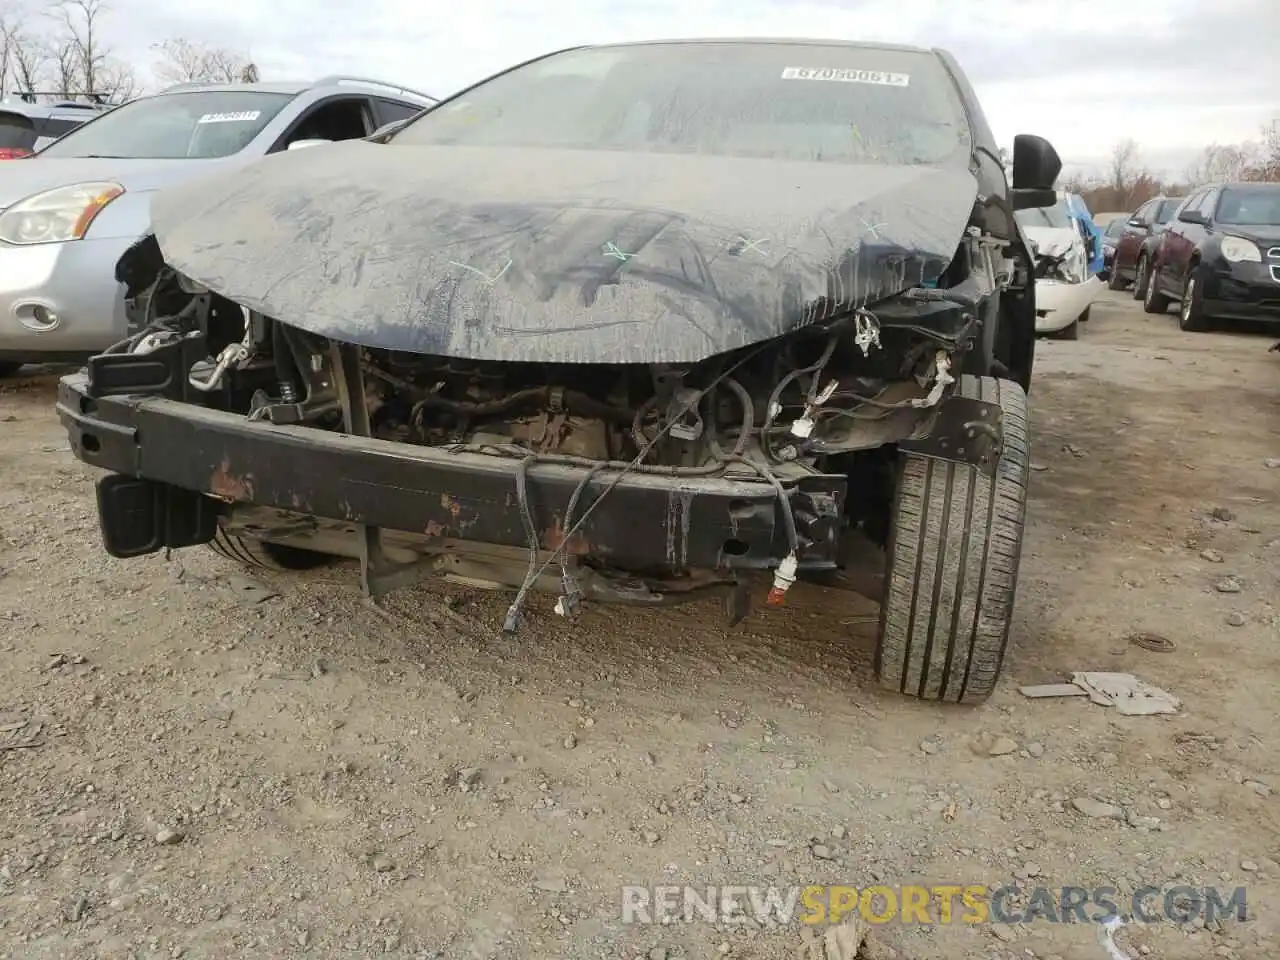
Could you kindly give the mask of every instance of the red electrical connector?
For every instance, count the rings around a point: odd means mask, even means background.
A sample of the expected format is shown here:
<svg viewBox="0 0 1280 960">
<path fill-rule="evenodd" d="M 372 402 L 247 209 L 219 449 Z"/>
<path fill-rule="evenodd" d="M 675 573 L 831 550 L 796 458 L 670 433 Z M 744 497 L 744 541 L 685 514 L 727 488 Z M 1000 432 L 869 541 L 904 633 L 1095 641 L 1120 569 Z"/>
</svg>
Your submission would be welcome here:
<svg viewBox="0 0 1280 960">
<path fill-rule="evenodd" d="M 775 572 L 774 581 L 767 597 L 766 604 L 774 606 L 783 605 L 787 591 L 795 581 L 798 563 L 794 552 L 784 558 Z"/>
</svg>

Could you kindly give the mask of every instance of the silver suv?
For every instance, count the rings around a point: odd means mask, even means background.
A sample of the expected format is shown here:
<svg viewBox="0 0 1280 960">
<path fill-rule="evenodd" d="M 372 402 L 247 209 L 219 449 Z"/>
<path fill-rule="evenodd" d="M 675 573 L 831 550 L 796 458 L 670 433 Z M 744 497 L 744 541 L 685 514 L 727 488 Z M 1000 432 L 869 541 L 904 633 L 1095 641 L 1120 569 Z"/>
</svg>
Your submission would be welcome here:
<svg viewBox="0 0 1280 960">
<path fill-rule="evenodd" d="M 7 165 L 0 180 L 0 376 L 14 372 L 22 363 L 78 360 L 101 351 L 128 336 L 127 306 L 114 273 L 117 261 L 127 248 L 150 231 L 150 205 L 154 193 L 175 183 L 233 164 L 246 164 L 271 153 L 328 142 L 368 137 L 384 125 L 415 115 L 437 102 L 428 94 L 364 78 L 332 76 L 313 83 L 185 84 L 119 106 L 86 123 L 23 162 Z"/>
</svg>

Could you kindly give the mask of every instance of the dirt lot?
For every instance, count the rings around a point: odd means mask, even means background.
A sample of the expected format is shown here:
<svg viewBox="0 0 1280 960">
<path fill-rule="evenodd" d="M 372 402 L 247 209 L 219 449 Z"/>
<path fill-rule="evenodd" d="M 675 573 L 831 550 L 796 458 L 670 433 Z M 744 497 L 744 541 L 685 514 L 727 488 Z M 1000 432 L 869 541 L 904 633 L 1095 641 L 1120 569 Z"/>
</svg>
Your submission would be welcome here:
<svg viewBox="0 0 1280 960">
<path fill-rule="evenodd" d="M 802 944 L 799 926 L 619 923 L 623 884 L 932 883 L 1112 887 L 1247 886 L 1250 922 L 1128 925 L 1115 938 L 1130 955 L 1163 959 L 1280 957 L 1280 729 L 1276 710 L 1280 676 L 1280 359 L 1260 336 L 1180 334 L 1172 317 L 1145 317 L 1125 295 L 1106 294 L 1078 342 L 1044 342 L 1034 394 L 1033 498 L 1013 651 L 1000 691 L 981 709 L 927 706 L 877 691 L 870 670 L 874 627 L 867 602 L 797 589 L 786 612 L 765 612 L 727 633 L 714 606 L 642 614 L 594 608 L 569 625 L 542 600 L 515 640 L 497 633 L 508 597 L 431 585 L 393 597 L 384 616 L 361 603 L 350 568 L 255 581 L 203 548 L 124 563 L 106 558 L 99 545 L 90 470 L 73 460 L 52 409 L 55 375 L 37 373 L 0 388 L 0 957 L 242 957 L 793 958 Z M 883 926 L 866 957 L 1109 960 L 1091 924 Z M 1016 688 L 1091 669 L 1130 671 L 1183 699 L 1177 716 L 1127 717 L 1080 699 L 1026 700 Z M 1129 642 L 1135 632 L 1163 635 L 1177 648 L 1157 653 Z"/>
</svg>

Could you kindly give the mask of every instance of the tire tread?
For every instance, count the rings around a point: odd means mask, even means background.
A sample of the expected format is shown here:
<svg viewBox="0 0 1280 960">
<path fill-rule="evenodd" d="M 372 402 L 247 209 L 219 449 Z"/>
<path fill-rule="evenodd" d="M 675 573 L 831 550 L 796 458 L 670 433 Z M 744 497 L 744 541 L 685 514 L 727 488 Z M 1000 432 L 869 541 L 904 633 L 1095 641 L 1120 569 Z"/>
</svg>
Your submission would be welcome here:
<svg viewBox="0 0 1280 960">
<path fill-rule="evenodd" d="M 892 514 L 876 667 L 881 683 L 911 697 L 952 702 L 981 702 L 991 694 L 1002 668 L 1010 633 L 1025 520 L 1030 457 L 1026 395 L 1016 383 L 987 377 L 962 376 L 959 394 L 1001 405 L 1005 445 L 994 479 L 967 465 L 904 453 Z"/>
<path fill-rule="evenodd" d="M 229 532 L 219 526 L 213 540 L 206 544 L 212 551 L 225 558 L 247 567 L 260 568 L 283 572 L 310 569 L 324 565 L 333 560 L 328 555 L 302 548 L 244 537 Z"/>
</svg>

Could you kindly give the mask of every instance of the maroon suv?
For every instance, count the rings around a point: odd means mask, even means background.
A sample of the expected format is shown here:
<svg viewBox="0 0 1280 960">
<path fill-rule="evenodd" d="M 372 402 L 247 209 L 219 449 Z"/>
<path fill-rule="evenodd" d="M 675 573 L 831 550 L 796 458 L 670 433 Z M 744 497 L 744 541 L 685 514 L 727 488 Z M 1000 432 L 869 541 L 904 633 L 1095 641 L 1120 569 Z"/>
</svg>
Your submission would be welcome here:
<svg viewBox="0 0 1280 960">
<path fill-rule="evenodd" d="M 1182 198 L 1160 196 L 1151 199 L 1140 207 L 1127 219 L 1123 232 L 1116 241 L 1116 249 L 1109 281 L 1109 289 L 1120 290 L 1133 283 L 1135 300 L 1144 297 L 1152 256 L 1159 244 L 1160 236 L 1166 228 Z"/>
</svg>

